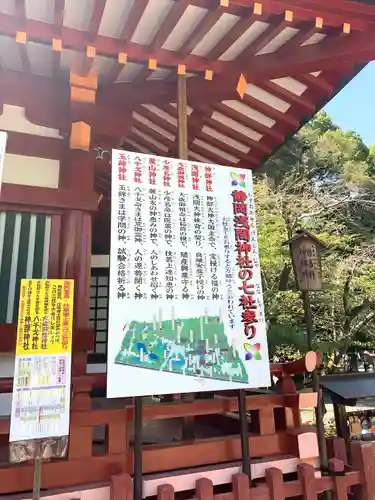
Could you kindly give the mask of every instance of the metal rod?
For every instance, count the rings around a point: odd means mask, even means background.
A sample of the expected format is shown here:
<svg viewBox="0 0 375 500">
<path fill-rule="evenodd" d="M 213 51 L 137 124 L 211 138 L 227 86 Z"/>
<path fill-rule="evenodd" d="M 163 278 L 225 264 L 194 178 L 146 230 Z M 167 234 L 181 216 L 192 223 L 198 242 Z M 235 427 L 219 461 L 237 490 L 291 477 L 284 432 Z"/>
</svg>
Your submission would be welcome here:
<svg viewBox="0 0 375 500">
<path fill-rule="evenodd" d="M 134 467 L 133 490 L 133 496 L 134 500 L 142 500 L 143 494 L 142 458 L 143 429 L 143 397 L 134 397 L 134 404 L 135 408 L 134 413 Z"/>
<path fill-rule="evenodd" d="M 187 84 L 187 80 L 186 75 L 179 75 L 178 78 L 178 136 L 179 158 L 184 160 L 188 160 L 188 128 L 187 97 L 186 88 Z"/>
<path fill-rule="evenodd" d="M 42 456 L 42 444 L 39 440 L 35 444 L 35 453 L 34 466 L 33 489 L 33 493 L 32 500 L 40 500 L 41 482 L 41 478 Z"/>
<path fill-rule="evenodd" d="M 315 369 L 312 374 L 312 385 L 313 391 L 317 393 L 317 405 L 315 409 L 316 423 L 319 450 L 321 467 L 327 470 L 328 466 L 328 457 L 325 436 L 323 405 L 322 392 L 319 385 L 319 372 Z M 306 328 L 308 349 L 313 351 L 313 322 L 310 295 L 308 291 L 303 291 L 302 293 L 304 312 L 304 319 Z M 325 492 L 324 497 L 327 500 L 331 498 L 330 492 Z"/>
<path fill-rule="evenodd" d="M 249 481 L 251 481 L 251 465 L 249 445 L 248 432 L 248 426 L 246 406 L 246 393 L 244 389 L 240 389 L 238 392 L 239 419 L 240 423 L 241 455 L 242 453 L 242 467 L 243 473 L 249 477 Z"/>
<path fill-rule="evenodd" d="M 187 94 L 186 90 L 187 84 L 187 80 L 186 75 L 178 75 L 178 97 L 177 101 L 178 103 L 178 146 L 179 158 L 183 160 L 188 160 L 188 124 L 187 101 Z M 194 417 L 189 416 L 184 418 L 182 432 L 182 436 L 184 440 L 191 440 L 195 438 L 194 423 Z M 182 394 L 182 402 L 194 402 L 194 393 L 190 394 Z"/>
</svg>

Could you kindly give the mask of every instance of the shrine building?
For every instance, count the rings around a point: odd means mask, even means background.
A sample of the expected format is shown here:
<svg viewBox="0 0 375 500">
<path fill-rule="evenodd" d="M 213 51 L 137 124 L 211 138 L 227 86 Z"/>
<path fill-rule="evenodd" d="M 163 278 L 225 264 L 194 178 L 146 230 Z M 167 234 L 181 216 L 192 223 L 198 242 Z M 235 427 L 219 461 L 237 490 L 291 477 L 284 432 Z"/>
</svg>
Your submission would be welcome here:
<svg viewBox="0 0 375 500">
<path fill-rule="evenodd" d="M 75 290 L 73 345 L 73 394 L 69 460 L 48 462 L 42 486 L 47 489 L 62 488 L 109 480 L 110 475 L 132 470 L 131 454 L 118 437 L 126 432 L 123 415 L 118 408 L 93 410 L 95 390 L 104 400 L 107 344 L 110 228 L 111 156 L 112 148 L 256 170 L 286 142 L 375 57 L 375 2 L 368 0 L 56 0 L 0 0 L 0 130 L 8 132 L 0 195 L 0 432 L 1 438 L 0 495 L 31 490 L 33 468 L 29 465 L 9 465 L 6 458 L 20 284 L 22 278 L 74 278 Z M 163 455 L 145 451 L 145 470 L 151 473 L 235 459 L 239 453 L 220 444 L 214 450 L 189 443 L 178 457 L 166 447 Z M 92 427 L 107 426 L 109 451 L 96 456 L 93 450 Z M 287 434 L 275 434 L 274 423 L 267 432 L 260 424 L 272 455 L 287 447 Z M 264 441 L 258 441 L 251 448 L 262 457 Z M 274 400 L 274 408 L 286 407 L 284 400 Z M 185 415 L 182 406 L 175 418 Z"/>
</svg>

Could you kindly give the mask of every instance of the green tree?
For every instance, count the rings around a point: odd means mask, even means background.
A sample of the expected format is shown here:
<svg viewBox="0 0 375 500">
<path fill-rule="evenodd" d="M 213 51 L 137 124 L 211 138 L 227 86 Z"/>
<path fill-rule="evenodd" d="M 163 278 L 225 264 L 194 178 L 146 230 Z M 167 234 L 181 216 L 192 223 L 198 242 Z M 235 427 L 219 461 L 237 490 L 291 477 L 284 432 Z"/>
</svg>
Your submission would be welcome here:
<svg viewBox="0 0 375 500">
<path fill-rule="evenodd" d="M 312 295 L 316 344 L 324 351 L 327 369 L 335 369 L 349 350 L 375 346 L 375 181 L 373 174 L 371 153 L 359 136 L 351 132 L 344 132 L 334 125 L 325 113 L 320 113 L 274 156 L 270 159 L 256 178 L 255 185 L 260 253 L 262 266 L 262 276 L 271 355 L 299 353 L 306 349 L 305 331 L 301 298 L 295 283 L 288 248 L 281 247 L 281 243 L 289 238 L 301 227 L 308 229 L 329 246 L 323 258 L 324 291 Z"/>
</svg>

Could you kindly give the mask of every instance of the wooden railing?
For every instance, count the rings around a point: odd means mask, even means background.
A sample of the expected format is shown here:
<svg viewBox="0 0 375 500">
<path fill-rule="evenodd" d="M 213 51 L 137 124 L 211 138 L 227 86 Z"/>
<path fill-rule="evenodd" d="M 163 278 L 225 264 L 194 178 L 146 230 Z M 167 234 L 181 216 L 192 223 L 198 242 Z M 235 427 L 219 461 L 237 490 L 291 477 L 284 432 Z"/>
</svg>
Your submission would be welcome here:
<svg viewBox="0 0 375 500">
<path fill-rule="evenodd" d="M 72 377 L 72 402 L 68 457 L 64 459 L 47 461 L 43 466 L 42 487 L 48 489 L 61 488 L 110 480 L 113 475 L 133 472 L 133 450 L 130 437 L 134 413 L 133 405 L 125 405 L 116 409 L 94 409 L 90 395 L 92 388 L 105 385 L 105 374 Z M 173 470 L 190 468 L 212 464 L 218 465 L 241 460 L 239 424 L 235 418 L 238 405 L 237 396 L 230 397 L 225 393 L 218 394 L 212 399 L 198 399 L 190 403 L 169 403 L 144 406 L 143 417 L 145 422 L 193 416 L 197 422 L 214 416 L 214 423 L 222 415 L 231 434 L 213 438 L 154 445 L 143 445 L 143 473 L 167 473 Z M 246 396 L 246 406 L 251 415 L 249 423 L 249 442 L 251 457 L 255 459 L 267 458 L 277 460 L 282 456 L 295 457 L 296 463 L 307 457 L 317 458 L 315 428 L 301 426 L 300 408 L 316 406 L 316 394 L 310 393 L 298 394 L 294 391 L 289 394 L 274 394 Z M 33 468 L 30 463 L 0 467 L 0 494 L 7 494 L 18 491 L 26 491 L 32 489 Z M 7 441 L 9 432 L 9 418 L 0 420 L 0 435 L 2 444 Z M 11 392 L 13 379 L 0 379 L 0 393 Z M 94 431 L 100 427 L 106 438 L 98 445 L 93 438 Z M 294 363 L 295 369 L 282 370 L 278 365 L 277 370 L 286 376 L 287 372 L 294 373 L 297 367 Z M 306 445 L 310 450 L 312 442 L 313 454 L 306 454 Z M 298 366 L 306 369 L 306 361 Z"/>
<path fill-rule="evenodd" d="M 72 407 L 68 459 L 51 461 L 43 466 L 42 487 L 50 489 L 108 480 L 112 475 L 122 473 L 133 473 L 133 451 L 129 441 L 129 431 L 133 418 L 133 408 L 128 406 L 110 410 L 76 409 Z M 301 401 L 301 394 L 292 398 L 286 395 L 273 395 L 269 396 L 247 396 L 247 409 L 258 417 L 254 419 L 258 427 L 249 437 L 251 457 L 276 457 L 287 453 L 299 458 L 299 445 L 301 434 L 313 432 L 311 428 L 300 429 L 296 440 L 296 429 L 288 427 L 288 419 L 276 421 L 274 410 L 287 411 L 292 403 L 297 408 Z M 192 442 L 182 442 L 163 445 L 146 445 L 143 449 L 143 470 L 145 474 L 153 472 L 163 472 L 209 464 L 218 464 L 241 459 L 240 439 L 237 434 L 218 438 L 196 440 Z M 214 415 L 237 411 L 237 398 L 220 397 L 214 400 L 198 400 L 192 403 L 175 403 L 144 407 L 144 420 L 146 421 L 187 416 Z M 0 468 L 0 494 L 32 489 L 32 466 L 27 464 Z M 93 429 L 99 426 L 104 426 L 106 430 L 106 437 L 102 447 L 98 451 L 93 445 Z M 90 385 L 88 380 L 73 380 L 73 385 L 79 408 L 85 400 L 81 399 L 86 393 L 79 392 L 85 384 Z M 9 434 L 9 419 L 1 421 L 0 434 Z"/>
<path fill-rule="evenodd" d="M 283 475 L 281 470 L 277 468 L 271 468 L 267 469 L 264 482 L 249 486 L 249 478 L 243 474 L 233 475 L 231 491 L 224 493 L 214 493 L 214 485 L 208 478 L 199 479 L 196 483 L 195 491 L 188 497 L 199 500 L 283 500 L 287 498 L 300 498 L 304 500 L 317 500 L 319 495 L 326 491 L 331 491 L 335 500 L 348 500 L 348 492 L 352 500 L 375 500 L 375 463 L 373 455 L 373 449 L 371 444 L 351 443 L 352 468 L 348 469 L 343 461 L 337 458 L 330 458 L 329 463 L 329 470 L 326 475 L 318 477 L 312 465 L 305 463 L 299 464 L 297 468 L 297 479 L 287 480 Z M 132 481 L 129 475 L 123 474 L 111 478 L 110 485 L 110 500 L 132 500 Z M 174 488 L 167 482 L 157 488 L 157 500 L 173 500 L 175 496 Z M 331 451 L 336 448 L 330 447 Z M 342 444 L 338 447 L 342 449 Z"/>
</svg>

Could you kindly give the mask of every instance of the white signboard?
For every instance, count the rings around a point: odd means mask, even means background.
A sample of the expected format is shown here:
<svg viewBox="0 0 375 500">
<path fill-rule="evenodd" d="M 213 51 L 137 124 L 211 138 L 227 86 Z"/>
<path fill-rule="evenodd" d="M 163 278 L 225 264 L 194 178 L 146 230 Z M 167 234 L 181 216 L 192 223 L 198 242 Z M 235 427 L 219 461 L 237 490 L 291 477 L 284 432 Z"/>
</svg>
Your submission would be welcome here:
<svg viewBox="0 0 375 500">
<path fill-rule="evenodd" d="M 73 304 L 74 284 L 73 280 L 23 279 L 21 283 L 16 352 L 10 431 L 10 442 L 65 436 L 69 435 L 70 400 L 71 388 L 71 360 Z"/>
<path fill-rule="evenodd" d="M 1 189 L 3 176 L 4 163 L 6 150 L 7 138 L 7 133 L 3 131 L 0 131 L 0 191 L 1 193 Z"/>
<path fill-rule="evenodd" d="M 112 199 L 107 389 L 107 398 L 263 387 L 270 384 L 269 364 L 257 240 L 251 171 L 114 150 L 112 161 Z"/>
</svg>

